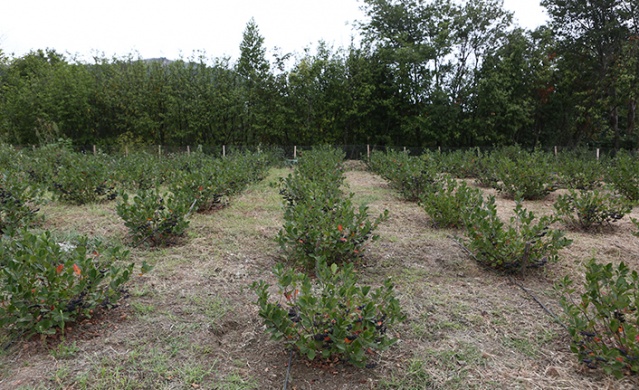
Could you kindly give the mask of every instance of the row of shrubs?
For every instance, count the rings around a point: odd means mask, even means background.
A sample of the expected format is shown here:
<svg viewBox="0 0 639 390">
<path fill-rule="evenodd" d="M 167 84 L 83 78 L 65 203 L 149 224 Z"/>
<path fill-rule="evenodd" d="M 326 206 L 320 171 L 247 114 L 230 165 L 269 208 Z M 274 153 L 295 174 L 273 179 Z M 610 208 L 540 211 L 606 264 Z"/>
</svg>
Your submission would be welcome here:
<svg viewBox="0 0 639 390">
<path fill-rule="evenodd" d="M 470 169 L 459 169 L 457 165 L 451 165 L 451 161 L 463 158 L 474 164 L 475 184 L 481 187 L 491 186 L 510 198 L 525 200 L 540 199 L 559 188 L 567 188 L 567 192 L 558 196 L 554 205 L 555 214 L 568 228 L 589 231 L 599 231 L 627 215 L 637 201 L 632 192 L 639 189 L 639 161 L 626 153 L 620 153 L 613 161 L 606 164 L 577 157 L 551 162 L 555 157 L 538 151 L 528 152 L 515 148 L 507 148 L 478 158 L 468 154 L 460 155 L 458 151 L 455 159 L 434 154 L 428 154 L 417 157 L 401 152 L 374 152 L 369 163 L 370 168 L 388 180 L 392 187 L 396 188 L 405 199 L 420 202 L 427 207 L 434 223 L 446 227 L 461 227 L 461 221 L 454 218 L 457 207 L 452 208 L 453 215 L 446 215 L 447 205 L 452 195 L 458 198 L 474 193 L 465 181 L 459 181 L 454 179 L 469 179 Z M 450 196 L 439 199 L 444 192 Z M 608 176 L 609 181 L 601 181 Z"/>
<path fill-rule="evenodd" d="M 228 157 L 215 159 L 200 153 L 196 153 L 175 158 L 171 162 L 176 171 L 171 179 L 159 186 L 159 180 L 148 186 L 147 176 L 141 175 L 141 180 L 132 180 L 129 184 L 138 188 L 134 196 L 122 191 L 121 198 L 116 207 L 118 214 L 124 221 L 129 230 L 131 240 L 136 244 L 146 242 L 154 246 L 173 244 L 183 236 L 189 225 L 189 216 L 196 212 L 203 213 L 225 206 L 230 198 L 242 192 L 249 184 L 260 181 L 264 178 L 270 168 L 277 160 L 272 153 L 236 153 Z M 151 170 L 156 164 L 152 161 L 147 165 Z"/>
<path fill-rule="evenodd" d="M 570 240 L 566 239 L 560 230 L 551 229 L 551 225 L 556 221 L 557 217 L 545 216 L 539 218 L 523 207 L 522 201 L 518 199 L 514 214 L 506 224 L 498 216 L 494 197 L 484 198 L 480 189 L 470 186 L 464 181 L 459 181 L 446 173 L 438 173 L 435 164 L 428 164 L 427 158 L 411 157 L 402 152 L 390 153 L 374 153 L 371 157 L 370 168 L 389 181 L 391 186 L 401 191 L 406 188 L 405 183 L 421 183 L 418 191 L 414 191 L 417 187 L 411 187 L 411 199 L 417 200 L 429 216 L 436 227 L 462 229 L 466 236 L 466 245 L 476 259 L 481 265 L 509 272 L 520 272 L 527 268 L 538 267 L 556 259 L 558 251 L 570 244 Z M 405 172 L 417 173 L 416 180 L 405 176 Z M 407 169 L 406 165 L 413 166 Z"/>
<path fill-rule="evenodd" d="M 134 263 L 125 263 L 129 253 L 120 246 L 108 245 L 98 240 L 81 237 L 62 242 L 51 233 L 47 231 L 40 233 L 21 229 L 1 238 L 0 257 L 0 325 L 5 333 L 14 337 L 30 336 L 36 333 L 47 334 L 64 333 L 65 324 L 84 318 L 90 318 L 95 311 L 111 308 L 117 304 L 123 291 L 123 286 L 133 274 Z M 143 272 L 148 269 L 148 265 L 142 264 Z"/>
<path fill-rule="evenodd" d="M 45 160 L 38 156 L 19 151 L 5 145 L 0 145 L 0 238 L 0 326 L 8 337 L 30 336 L 36 333 L 45 334 L 64 333 L 65 324 L 84 318 L 90 318 L 96 311 L 116 305 L 123 290 L 123 284 L 128 281 L 133 271 L 134 264 L 126 262 L 128 252 L 117 246 L 106 245 L 99 241 L 81 237 L 61 240 L 49 231 L 40 232 L 30 229 L 42 219 L 38 207 L 48 188 L 43 181 L 57 170 L 53 161 Z M 55 194 L 65 195 L 59 179 L 50 182 Z M 97 188 L 93 188 L 88 195 L 84 193 L 78 196 L 97 196 Z M 88 171 L 94 168 L 91 164 L 85 164 Z M 78 178 L 86 182 L 87 175 Z"/>
<path fill-rule="evenodd" d="M 344 181 L 343 152 L 326 147 L 306 151 L 300 157 L 294 172 L 280 181 L 279 188 L 284 201 L 284 225 L 276 237 L 288 262 L 276 266 L 274 270 L 278 285 L 277 295 L 271 296 L 268 283 L 261 281 L 252 284 L 258 296 L 259 313 L 273 338 L 284 341 L 289 348 L 297 350 L 310 360 L 318 358 L 344 360 L 358 366 L 371 365 L 370 360 L 376 352 L 387 348 L 397 341 L 390 332 L 393 325 L 403 320 L 400 305 L 395 296 L 393 282 L 389 279 L 376 289 L 358 284 L 358 278 L 354 267 L 361 260 L 368 242 L 377 238 L 373 231 L 387 218 L 387 211 L 371 220 L 365 205 L 355 208 L 352 194 L 345 195 L 342 191 Z M 298 272 L 295 268 L 302 268 L 304 272 Z"/>
<path fill-rule="evenodd" d="M 556 155 L 538 150 L 529 151 L 516 146 L 487 151 L 472 149 L 448 153 L 428 152 L 419 156 L 411 156 L 405 152 L 393 151 L 383 152 L 374 150 L 370 156 L 369 163 L 374 172 L 382 171 L 376 167 L 382 167 L 387 178 L 392 182 L 394 178 L 401 179 L 401 184 L 397 184 L 400 195 L 409 200 L 417 200 L 417 196 L 435 173 L 447 173 L 459 179 L 472 179 L 481 187 L 495 188 L 509 198 L 521 197 L 527 200 L 540 199 L 560 188 L 579 190 L 592 190 L 601 188 L 606 184 L 633 203 L 639 201 L 639 166 L 637 156 L 623 150 L 610 157 L 594 158 L 592 154 L 581 149 Z M 394 160 L 396 166 L 390 172 L 387 159 Z"/>
<path fill-rule="evenodd" d="M 282 160 L 276 151 L 255 153 L 243 152 L 231 153 L 227 158 L 214 158 L 199 152 L 167 156 L 160 160 L 155 156 L 143 153 L 117 157 L 103 154 L 89 155 L 73 152 L 69 143 L 61 142 L 42 147 L 34 151 L 29 150 L 19 151 L 7 146 L 0 145 L 0 161 L 4 168 L 0 180 L 0 232 L 28 226 L 37 220 L 38 203 L 46 199 L 74 205 L 111 201 L 119 198 L 117 210 L 130 230 L 132 241 L 148 240 L 150 244 L 166 244 L 181 236 L 188 225 L 186 218 L 190 212 L 204 212 L 224 205 L 230 197 L 242 191 L 249 183 L 261 180 L 270 166 Z"/>
<path fill-rule="evenodd" d="M 173 243 L 188 228 L 188 215 L 193 212 L 204 212 L 224 205 L 230 197 L 241 191 L 250 183 L 262 179 L 277 156 L 271 153 L 237 153 L 224 159 L 216 159 L 197 153 L 166 158 L 164 163 L 147 155 L 135 155 L 119 159 L 104 155 L 85 155 L 73 152 L 68 144 L 63 143 L 44 147 L 34 151 L 20 151 L 0 144 L 0 162 L 3 168 L 0 174 L 0 310 L 0 326 L 10 335 L 17 337 L 22 335 L 64 333 L 65 324 L 92 316 L 94 311 L 115 306 L 133 272 L 134 264 L 126 262 L 129 252 L 121 246 L 82 236 L 62 239 L 58 233 L 38 230 L 38 221 L 42 219 L 38 211 L 38 203 L 54 200 L 65 203 L 80 204 L 118 200 L 116 208 L 130 232 L 130 244 L 137 245 L 144 242 L 154 245 Z M 151 268 L 143 262 L 140 272 L 146 272 Z"/>
<path fill-rule="evenodd" d="M 556 155 L 538 150 L 528 151 L 516 146 L 497 149 L 490 152 L 482 152 L 478 149 L 454 152 L 447 154 L 428 153 L 426 159 L 435 164 L 439 172 L 446 172 L 458 178 L 473 179 L 480 186 L 494 188 L 512 198 L 520 196 L 527 200 L 542 199 L 551 192 L 561 188 L 584 191 L 594 190 L 607 187 L 634 204 L 639 200 L 639 162 L 637 156 L 627 151 L 620 151 L 613 156 L 603 156 L 597 160 L 590 151 L 578 149 Z"/>
<path fill-rule="evenodd" d="M 455 161 L 447 157 L 442 160 L 431 154 L 413 158 L 403 153 L 374 153 L 371 157 L 370 168 L 389 180 L 390 185 L 398 190 L 404 198 L 418 200 L 437 227 L 464 229 L 466 246 L 480 264 L 509 272 L 519 272 L 527 268 L 540 266 L 558 258 L 558 251 L 571 244 L 562 232 L 551 228 L 552 223 L 560 221 L 571 227 L 578 227 L 588 231 L 619 219 L 629 212 L 638 199 L 634 194 L 639 183 L 639 164 L 630 154 L 621 154 L 607 164 L 585 160 L 567 160 L 558 165 L 541 152 L 529 153 L 514 148 L 499 152 L 478 159 L 471 154 L 472 167 L 463 165 L 464 178 L 474 177 L 478 185 L 489 185 L 517 199 L 514 214 L 507 223 L 498 218 L 494 196 L 484 199 L 480 190 L 454 178 L 450 173 L 463 171 L 446 166 L 445 161 Z M 601 369 L 618 377 L 639 371 L 639 275 L 623 263 L 602 265 L 592 259 L 586 265 L 584 286 L 576 287 L 569 276 L 560 280 L 555 287 L 561 295 L 560 302 L 565 314 L 564 319 L 572 339 L 571 348 L 588 367 Z M 521 198 L 542 198 L 556 186 L 568 187 L 566 194 L 557 197 L 554 207 L 554 214 L 537 218 L 523 207 Z M 604 177 L 612 186 L 604 189 Z"/>
</svg>

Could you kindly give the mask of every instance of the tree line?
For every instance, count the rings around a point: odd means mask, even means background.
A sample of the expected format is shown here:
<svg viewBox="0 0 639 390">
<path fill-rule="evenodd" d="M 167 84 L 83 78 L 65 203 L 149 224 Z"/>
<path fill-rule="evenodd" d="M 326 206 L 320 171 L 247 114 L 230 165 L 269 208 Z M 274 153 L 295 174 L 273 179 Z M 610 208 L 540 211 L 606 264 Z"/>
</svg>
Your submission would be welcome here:
<svg viewBox="0 0 639 390">
<path fill-rule="evenodd" d="M 66 137 L 79 145 L 198 145 L 270 145 L 361 144 L 459 147 L 509 144 L 578 146 L 583 145 L 619 148 L 638 148 L 637 99 L 639 92 L 639 2 L 627 0 L 541 0 L 551 20 L 532 31 L 517 26 L 501 0 L 361 0 L 367 18 L 356 25 L 363 39 L 346 47 L 333 47 L 321 42 L 298 53 L 267 52 L 256 21 L 250 19 L 244 31 L 237 61 L 196 55 L 181 60 L 143 60 L 132 55 L 122 58 L 95 57 L 91 63 L 75 60 L 50 49 L 33 51 L 18 58 L 0 52 L 0 141 L 18 144 L 39 144 Z"/>
</svg>

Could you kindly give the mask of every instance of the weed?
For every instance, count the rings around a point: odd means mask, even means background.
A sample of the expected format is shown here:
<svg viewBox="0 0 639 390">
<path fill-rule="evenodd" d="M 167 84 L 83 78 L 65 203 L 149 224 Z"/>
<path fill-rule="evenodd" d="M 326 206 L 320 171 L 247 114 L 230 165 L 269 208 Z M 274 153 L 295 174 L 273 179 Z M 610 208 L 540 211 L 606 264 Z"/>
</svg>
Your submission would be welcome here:
<svg viewBox="0 0 639 390">
<path fill-rule="evenodd" d="M 55 349 L 50 350 L 50 355 L 59 360 L 65 359 L 69 359 L 74 358 L 79 350 L 76 342 L 69 344 L 65 342 L 60 342 Z"/>
</svg>

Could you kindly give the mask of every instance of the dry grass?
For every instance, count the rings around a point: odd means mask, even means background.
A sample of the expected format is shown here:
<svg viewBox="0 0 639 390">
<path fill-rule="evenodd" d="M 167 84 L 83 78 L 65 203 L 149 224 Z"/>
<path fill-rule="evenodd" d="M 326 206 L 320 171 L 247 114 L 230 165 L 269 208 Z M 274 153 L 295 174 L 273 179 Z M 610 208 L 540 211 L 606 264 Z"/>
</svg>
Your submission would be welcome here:
<svg viewBox="0 0 639 390">
<path fill-rule="evenodd" d="M 279 259 L 280 253 L 274 238 L 283 221 L 281 203 L 276 189 L 268 185 L 287 170 L 273 170 L 269 178 L 231 201 L 230 206 L 214 213 L 194 216 L 185 244 L 173 248 L 132 250 L 132 258 L 137 264 L 145 260 L 156 267 L 153 271 L 130 282 L 129 295 L 119 308 L 98 318 L 75 325 L 64 340 L 21 340 L 0 355 L 0 388 L 121 389 L 259 389 L 282 388 L 288 357 L 281 344 L 269 340 L 258 318 L 254 295 L 246 286 L 259 279 L 275 282 L 269 270 Z M 346 365 L 320 366 L 293 358 L 290 389 L 430 389 L 618 389 L 639 387 L 636 377 L 616 380 L 583 368 L 569 350 L 567 334 L 525 292 L 501 275 L 479 268 L 449 236 L 462 232 L 431 229 L 428 217 L 418 205 L 400 200 L 382 179 L 361 169 L 361 164 L 351 163 L 347 176 L 348 190 L 355 193 L 355 201 L 369 204 L 371 216 L 388 209 L 391 218 L 379 227 L 380 240 L 370 246 L 360 274 L 364 282 L 376 285 L 391 275 L 397 285 L 398 296 L 409 319 L 397 329 L 402 342 L 380 356 L 376 369 L 357 369 Z M 592 234 L 568 232 L 575 243 L 561 254 L 562 261 L 519 280 L 553 311 L 560 312 L 552 282 L 567 274 L 581 279 L 583 262 L 594 255 L 601 261 L 623 261 L 638 270 L 639 240 L 630 233 L 634 228 L 626 218 L 612 232 Z M 72 207 L 50 204 L 42 209 L 46 216 L 45 226 L 64 235 L 73 232 L 95 235 L 120 243 L 127 233 L 111 204 L 82 207 Z M 537 213 L 551 212 L 552 195 L 548 199 L 524 204 Z M 515 202 L 497 197 L 500 215 L 509 216 Z"/>
</svg>

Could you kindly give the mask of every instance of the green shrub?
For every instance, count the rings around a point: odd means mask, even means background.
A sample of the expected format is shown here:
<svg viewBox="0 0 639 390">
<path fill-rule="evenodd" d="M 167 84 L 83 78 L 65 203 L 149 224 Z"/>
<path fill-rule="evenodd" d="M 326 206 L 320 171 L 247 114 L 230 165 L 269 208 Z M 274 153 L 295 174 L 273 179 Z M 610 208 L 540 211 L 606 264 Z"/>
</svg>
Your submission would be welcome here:
<svg viewBox="0 0 639 390">
<path fill-rule="evenodd" d="M 368 207 L 362 204 L 357 212 L 352 202 L 352 194 L 347 197 L 335 197 L 327 198 L 323 194 L 316 196 L 311 195 L 303 202 L 299 202 L 285 209 L 284 224 L 277 237 L 277 241 L 289 259 L 300 263 L 307 268 L 312 268 L 315 264 L 315 257 L 324 257 L 332 263 L 341 263 L 355 261 L 364 255 L 366 243 L 370 240 L 375 240 L 379 237 L 373 233 L 379 224 L 388 217 L 388 210 L 372 221 L 368 218 Z"/>
<path fill-rule="evenodd" d="M 481 187 L 499 189 L 500 179 L 499 168 L 500 160 L 496 153 L 482 155 L 480 159 L 477 162 L 475 183 Z"/>
<path fill-rule="evenodd" d="M 106 156 L 81 155 L 81 154 L 74 153 L 68 155 L 55 169 L 49 188 L 53 193 L 55 198 L 65 203 L 78 205 L 116 199 L 117 194 L 115 187 L 115 181 L 111 174 L 111 167 L 112 165 Z"/>
<path fill-rule="evenodd" d="M 357 211 L 352 202 L 353 195 L 343 196 L 340 187 L 344 180 L 344 176 L 341 161 L 343 154 L 332 149 L 317 149 L 304 152 L 295 171 L 286 178 L 280 181 L 280 191 L 286 202 L 284 218 L 285 222 L 277 237 L 277 241 L 289 259 L 297 262 L 309 269 L 315 266 L 315 257 L 323 257 L 332 263 L 339 263 L 355 261 L 362 257 L 367 241 L 378 239 L 373 233 L 379 223 L 387 218 L 387 211 L 373 221 L 369 220 L 367 206 L 361 205 Z"/>
<path fill-rule="evenodd" d="M 421 194 L 430 191 L 435 179 L 437 172 L 437 167 L 432 160 L 410 156 L 404 152 L 390 151 L 386 153 L 376 151 L 371 154 L 369 165 L 371 170 L 388 180 L 391 187 L 398 191 L 403 198 L 410 201 L 417 201 Z"/>
<path fill-rule="evenodd" d="M 470 187 L 464 182 L 459 183 L 454 178 L 447 176 L 433 185 L 433 190 L 423 193 L 420 197 L 420 205 L 430 217 L 436 227 L 445 228 L 459 228 L 464 227 L 464 218 L 471 210 L 481 205 L 483 198 L 480 190 Z"/>
<path fill-rule="evenodd" d="M 190 223 L 187 219 L 189 211 L 189 204 L 182 198 L 169 193 L 160 194 L 157 190 L 139 190 L 130 203 L 128 194 L 122 193 L 122 200 L 116 207 L 117 213 L 124 221 L 129 230 L 132 244 L 137 246 L 144 241 L 154 246 L 169 245 L 176 243 L 177 239 L 183 236 Z"/>
<path fill-rule="evenodd" d="M 577 289 L 573 287 L 573 281 L 567 276 L 556 287 L 562 294 L 560 301 L 563 308 L 572 340 L 571 350 L 578 355 L 580 360 L 590 368 L 601 368 L 607 373 L 620 378 L 626 374 L 639 372 L 639 318 L 637 309 L 639 304 L 639 277 L 636 271 L 632 271 L 623 263 L 616 267 L 611 264 L 601 265 L 593 259 L 586 264 L 585 283 L 579 300 L 574 298 Z"/>
<path fill-rule="evenodd" d="M 311 150 L 300 151 L 296 171 L 302 176 L 312 181 L 319 182 L 327 182 L 338 188 L 342 185 L 345 179 L 343 163 L 345 156 L 344 152 L 335 148 L 327 146 L 315 147 Z"/>
<path fill-rule="evenodd" d="M 606 179 L 613 187 L 618 192 L 632 202 L 635 203 L 639 202 L 639 162 L 636 157 L 629 153 L 625 152 L 620 152 L 615 158 L 607 172 Z"/>
<path fill-rule="evenodd" d="M 175 194 L 179 194 L 184 198 L 186 202 L 196 200 L 196 211 L 201 212 L 208 211 L 224 205 L 226 200 L 231 194 L 232 190 L 229 188 L 232 180 L 230 176 L 229 169 L 223 161 L 202 157 L 198 164 L 193 164 L 182 170 L 181 173 L 170 186 L 170 191 Z"/>
<path fill-rule="evenodd" d="M 470 213 L 466 221 L 468 244 L 469 249 L 474 255 L 477 260 L 482 265 L 509 272 L 520 272 L 528 268 L 533 268 L 543 266 L 549 261 L 556 261 L 558 250 L 571 244 L 571 240 L 566 239 L 562 231 L 550 229 L 550 225 L 557 219 L 550 216 L 544 216 L 535 221 L 535 215 L 523 208 L 519 200 L 515 209 L 515 216 L 511 217 L 508 225 L 498 219 L 494 197 L 490 197 L 482 207 L 478 207 Z"/>
<path fill-rule="evenodd" d="M 477 148 L 466 150 L 458 150 L 448 153 L 442 153 L 439 157 L 438 165 L 440 166 L 440 171 L 445 172 L 457 178 L 467 179 L 470 178 L 477 178 L 479 173 L 478 169 L 481 158 L 481 153 Z"/>
<path fill-rule="evenodd" d="M 593 190 L 598 188 L 602 185 L 602 181 L 604 177 L 605 169 L 601 162 L 589 156 L 581 156 L 575 153 L 562 153 L 561 158 L 557 165 L 560 178 L 560 182 L 563 187 L 571 189 L 586 190 Z"/>
<path fill-rule="evenodd" d="M 240 193 L 245 190 L 249 184 L 258 182 L 264 179 L 273 161 L 271 156 L 261 153 L 241 152 L 237 152 L 221 160 L 223 163 L 222 167 L 225 171 L 224 177 L 225 177 L 227 191 L 226 194 L 230 196 Z"/>
<path fill-rule="evenodd" d="M 19 170 L 21 163 L 24 159 L 23 154 L 10 145 L 5 144 L 0 142 L 0 165 L 3 171 L 11 172 Z"/>
<path fill-rule="evenodd" d="M 156 188 L 160 185 L 165 182 L 166 178 L 164 173 L 163 165 L 167 163 L 167 159 L 159 160 L 157 156 L 142 152 L 138 152 L 117 158 L 114 169 L 115 177 L 120 188 L 132 191 L 145 190 Z M 182 167 L 177 171 L 182 171 Z"/>
<path fill-rule="evenodd" d="M 45 145 L 25 155 L 28 155 L 22 163 L 21 169 L 29 175 L 32 184 L 40 187 L 44 189 L 49 190 L 53 183 L 54 176 L 58 173 L 60 167 L 68 164 L 67 162 L 73 158 L 75 154 L 72 150 L 72 146 L 70 141 L 61 140 L 60 142 Z"/>
<path fill-rule="evenodd" d="M 404 320 L 399 302 L 394 296 L 393 285 L 390 280 L 386 280 L 383 286 L 374 290 L 369 286 L 358 286 L 352 264 L 347 264 L 340 268 L 334 263 L 329 267 L 320 258 L 316 271 L 317 278 L 312 281 L 307 275 L 285 268 L 280 264 L 273 270 L 278 280 L 278 297 L 271 303 L 267 285 L 264 281 L 253 283 L 252 287 L 258 296 L 259 315 L 263 318 L 267 330 L 275 340 L 283 340 L 288 348 L 295 348 L 310 360 L 320 357 L 325 359 L 338 357 L 357 366 L 364 366 L 372 353 L 385 350 L 397 341 L 388 332 L 395 324 Z"/>
<path fill-rule="evenodd" d="M 225 205 L 227 200 L 232 196 L 244 191 L 249 184 L 262 180 L 270 167 L 271 161 L 269 155 L 254 153 L 237 153 L 225 158 L 214 159 L 201 153 L 194 153 L 189 156 L 182 156 L 181 161 L 182 167 L 169 187 L 171 192 L 177 194 L 189 201 L 196 200 L 196 210 L 202 213 Z"/>
<path fill-rule="evenodd" d="M 632 207 L 626 199 L 609 193 L 597 190 L 587 191 L 580 191 L 570 190 L 569 194 L 560 195 L 554 204 L 555 214 L 561 218 L 570 226 L 587 230 L 595 228 L 600 228 L 605 224 L 609 224 L 618 220 L 631 211 Z"/>
<path fill-rule="evenodd" d="M 344 153 L 336 149 L 325 147 L 319 147 L 311 150 L 300 152 L 301 154 L 294 172 L 285 178 L 281 178 L 279 182 L 279 191 L 289 207 L 304 201 L 311 197 L 317 198 L 322 197 L 330 199 L 341 197 L 342 193 L 341 187 L 345 181 L 343 163 Z"/>
<path fill-rule="evenodd" d="M 557 178 L 554 172 L 554 167 L 548 155 L 539 151 L 535 151 L 531 153 L 521 150 L 513 156 L 503 156 L 497 160 L 497 164 L 496 170 L 500 183 L 497 188 L 501 192 L 511 198 L 522 198 L 526 200 L 542 199 L 557 189 L 556 182 Z"/>
<path fill-rule="evenodd" d="M 334 199 L 342 197 L 343 193 L 338 182 L 333 182 L 326 180 L 312 180 L 299 174 L 300 172 L 296 171 L 284 178 L 279 178 L 279 192 L 288 207 L 313 199 L 319 198 Z"/>
<path fill-rule="evenodd" d="M 30 227 L 38 218 L 36 206 L 39 200 L 39 193 L 38 189 L 30 184 L 26 175 L 22 172 L 13 171 L 15 172 L 0 173 L 0 235 L 25 227 Z"/>
<path fill-rule="evenodd" d="M 51 192 L 54 199 L 69 204 L 79 205 L 109 200 L 116 198 L 115 183 L 115 159 L 103 154 L 93 155 L 72 152 L 70 141 L 60 141 L 60 142 L 44 146 L 25 155 L 21 162 L 20 171 L 25 172 L 29 177 L 31 187 L 45 189 Z"/>
<path fill-rule="evenodd" d="M 122 291 L 122 285 L 128 281 L 134 265 L 121 266 L 117 263 L 129 254 L 118 247 L 103 245 L 99 242 L 89 243 L 86 237 L 80 237 L 78 243 L 65 250 L 53 240 L 49 232 L 38 235 L 25 231 L 18 236 L 4 239 L 0 252 L 0 326 L 11 332 L 31 334 L 36 333 L 49 334 L 56 333 L 56 327 L 64 331 L 65 324 L 81 318 L 90 317 L 93 310 L 103 307 L 107 308 L 116 304 Z"/>
</svg>

